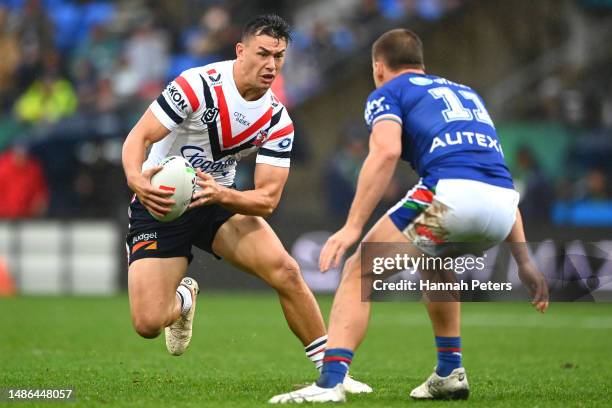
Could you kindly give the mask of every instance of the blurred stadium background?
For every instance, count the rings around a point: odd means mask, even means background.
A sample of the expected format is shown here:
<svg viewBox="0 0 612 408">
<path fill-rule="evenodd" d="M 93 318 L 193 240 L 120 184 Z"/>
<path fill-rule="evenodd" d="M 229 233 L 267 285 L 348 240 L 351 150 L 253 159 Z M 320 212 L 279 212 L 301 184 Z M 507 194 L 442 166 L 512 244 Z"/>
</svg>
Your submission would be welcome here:
<svg viewBox="0 0 612 408">
<path fill-rule="evenodd" d="M 269 221 L 298 261 L 309 284 L 318 292 L 332 292 L 338 281 L 338 270 L 321 276 L 316 269 L 319 248 L 329 234 L 344 221 L 368 143 L 363 117 L 365 99 L 373 88 L 369 50 L 372 41 L 385 30 L 399 26 L 410 27 L 424 38 L 427 71 L 470 85 L 482 94 L 496 123 L 518 189 L 529 238 L 533 241 L 552 240 L 580 252 L 580 239 L 605 250 L 591 267 L 609 274 L 612 228 L 612 29 L 612 0 L 316 0 L 300 1 L 246 0 L 119 0 L 0 0 L 0 331 L 0 387 L 76 387 L 78 406 L 251 406 L 316 375 L 286 326 L 275 298 L 260 282 L 200 252 L 189 269 L 204 290 L 188 358 L 176 359 L 163 352 L 163 340 L 143 341 L 131 329 L 127 296 L 124 239 L 130 195 L 120 165 L 121 144 L 132 125 L 169 80 L 188 67 L 232 57 L 242 23 L 255 14 L 273 11 L 288 19 L 296 30 L 283 75 L 273 86 L 290 110 L 297 130 L 290 178 L 281 205 Z M 535 315 L 525 303 L 465 304 L 463 321 L 465 360 L 473 387 L 472 406 L 609 406 L 612 320 L 609 303 L 555 304 L 545 316 Z M 371 330 L 351 371 L 375 387 L 376 395 L 352 398 L 352 406 L 405 406 L 408 389 L 422 381 L 436 358 L 428 320 L 420 304 L 377 302 Z M 413 173 L 402 164 L 377 213 L 381 214 L 417 180 Z M 253 159 L 239 165 L 238 184 L 247 189 L 252 181 Z M 330 309 L 331 296 L 318 295 L 325 317 Z"/>
<path fill-rule="evenodd" d="M 502 139 L 507 160 L 522 196 L 521 205 L 530 239 L 601 241 L 612 233 L 612 198 L 609 183 L 612 167 L 612 0 L 541 0 L 537 1 L 417 0 L 240 1 L 192 0 L 178 2 L 157 0 L 90 1 L 44 0 L 0 0 L 0 267 L 6 280 L 8 270 L 19 293 L 115 293 L 125 288 L 126 272 L 123 245 L 129 196 L 120 164 L 121 143 L 133 124 L 167 82 L 189 67 L 232 57 L 242 23 L 255 14 L 272 11 L 286 17 L 294 27 L 295 40 L 290 49 L 284 73 L 273 87 L 289 107 L 297 128 L 291 176 L 279 209 L 269 221 L 302 265 L 314 288 L 331 289 L 338 274 L 321 277 L 314 274 L 318 246 L 344 219 L 353 194 L 359 168 L 367 150 L 367 135 L 363 120 L 364 100 L 372 88 L 369 46 L 382 31 L 397 26 L 411 27 L 424 38 L 427 71 L 470 85 L 484 96 Z M 198 257 L 190 271 L 208 287 L 259 287 L 258 283 L 206 255 Z M 379 211 L 394 203 L 416 179 L 406 166 L 400 168 Z M 239 166 L 238 185 L 245 189 L 251 184 L 253 162 L 248 160 Z"/>
</svg>

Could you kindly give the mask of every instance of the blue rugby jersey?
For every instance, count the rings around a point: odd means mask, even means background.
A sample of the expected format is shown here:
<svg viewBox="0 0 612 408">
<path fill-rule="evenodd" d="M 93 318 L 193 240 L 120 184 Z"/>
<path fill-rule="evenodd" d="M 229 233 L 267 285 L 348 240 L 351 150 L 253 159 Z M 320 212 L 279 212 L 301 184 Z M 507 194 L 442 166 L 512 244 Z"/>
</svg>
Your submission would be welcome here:
<svg viewBox="0 0 612 408">
<path fill-rule="evenodd" d="M 513 188 L 512 178 L 504 160 L 503 153 L 494 125 L 479 95 L 469 87 L 437 76 L 414 73 L 404 73 L 372 92 L 368 98 L 365 111 L 365 120 L 370 129 L 378 120 L 393 120 L 402 125 L 402 159 L 409 162 L 427 186 L 434 187 L 439 179 L 468 179 L 506 188 Z"/>
</svg>

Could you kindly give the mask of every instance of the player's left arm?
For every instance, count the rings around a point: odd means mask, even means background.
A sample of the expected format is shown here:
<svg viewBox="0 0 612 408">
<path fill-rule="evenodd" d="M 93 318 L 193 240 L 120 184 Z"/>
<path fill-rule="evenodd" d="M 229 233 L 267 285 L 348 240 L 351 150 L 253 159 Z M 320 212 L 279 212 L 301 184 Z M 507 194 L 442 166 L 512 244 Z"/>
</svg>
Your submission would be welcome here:
<svg viewBox="0 0 612 408">
<path fill-rule="evenodd" d="M 218 204 L 234 212 L 241 214 L 259 216 L 268 216 L 275 210 L 279 202 L 289 174 L 289 168 L 260 163 L 256 165 L 254 181 L 255 186 L 254 190 L 240 191 L 217 184 L 211 175 L 198 171 L 199 179 L 197 183 L 202 189 L 194 195 L 193 200 L 190 207 L 213 204 Z"/>
<path fill-rule="evenodd" d="M 364 227 L 374 210 L 380 201 L 391 180 L 401 154 L 402 147 L 401 140 L 402 128 L 400 124 L 393 120 L 380 120 L 374 124 L 370 138 L 369 152 L 360 172 L 355 195 L 345 225 L 337 232 L 329 238 L 321 253 L 320 260 L 320 269 L 326 272 L 331 266 L 337 267 L 346 251 L 360 238 Z"/>
<path fill-rule="evenodd" d="M 520 210 L 517 209 L 515 222 L 506 240 L 510 245 L 512 254 L 517 264 L 519 277 L 526 286 L 533 297 L 532 303 L 536 309 L 541 312 L 545 312 L 549 305 L 549 299 L 548 286 L 545 278 L 533 261 L 528 249 Z"/>
</svg>

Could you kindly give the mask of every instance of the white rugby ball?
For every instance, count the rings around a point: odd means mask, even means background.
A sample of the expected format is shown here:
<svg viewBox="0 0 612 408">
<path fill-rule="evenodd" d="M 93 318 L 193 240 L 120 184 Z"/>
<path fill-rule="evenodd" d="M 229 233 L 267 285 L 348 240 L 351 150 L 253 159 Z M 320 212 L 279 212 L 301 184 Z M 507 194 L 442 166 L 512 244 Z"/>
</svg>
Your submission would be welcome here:
<svg viewBox="0 0 612 408">
<path fill-rule="evenodd" d="M 190 203 L 196 186 L 196 175 L 195 171 L 189 162 L 180 156 L 170 156 L 162 160 L 159 165 L 163 167 L 160 171 L 153 175 L 151 181 L 152 187 L 173 192 L 173 195 L 169 197 L 176 202 L 172 207 L 171 211 L 161 218 L 151 214 L 156 220 L 163 222 L 168 222 L 176 219 L 182 215 L 186 210 Z"/>
</svg>

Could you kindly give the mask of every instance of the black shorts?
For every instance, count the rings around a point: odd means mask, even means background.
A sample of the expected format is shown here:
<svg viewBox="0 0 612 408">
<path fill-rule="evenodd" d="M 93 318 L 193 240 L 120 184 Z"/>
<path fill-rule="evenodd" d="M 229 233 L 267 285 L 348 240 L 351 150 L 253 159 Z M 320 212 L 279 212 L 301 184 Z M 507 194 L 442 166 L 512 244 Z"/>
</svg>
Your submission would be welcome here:
<svg viewBox="0 0 612 408">
<path fill-rule="evenodd" d="M 158 258 L 187 257 L 190 264 L 193 258 L 191 250 L 192 245 L 206 251 L 219 258 L 212 250 L 212 243 L 218 230 L 234 213 L 216 204 L 197 207 L 186 212 L 181 217 L 169 222 L 159 222 L 153 218 L 137 198 L 134 198 L 129 207 L 129 229 L 126 239 L 126 247 L 129 265 L 137 259 L 148 258 Z"/>
</svg>

